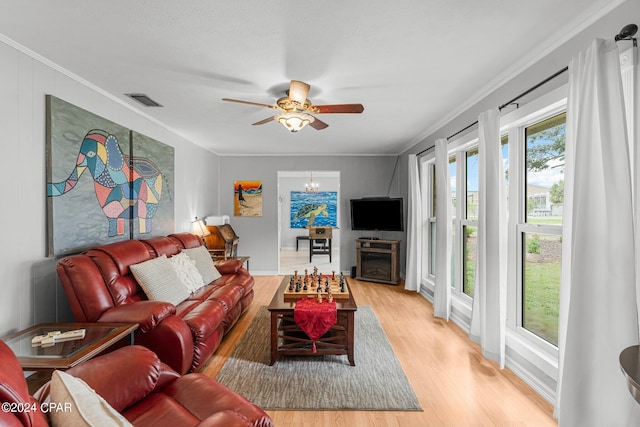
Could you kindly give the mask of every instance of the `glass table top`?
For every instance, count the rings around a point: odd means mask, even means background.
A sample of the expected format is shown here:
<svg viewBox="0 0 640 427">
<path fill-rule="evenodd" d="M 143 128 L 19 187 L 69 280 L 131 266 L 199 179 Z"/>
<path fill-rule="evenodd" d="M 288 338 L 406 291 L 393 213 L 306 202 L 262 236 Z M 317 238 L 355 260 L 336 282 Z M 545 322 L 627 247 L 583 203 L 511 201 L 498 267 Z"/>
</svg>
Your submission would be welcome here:
<svg viewBox="0 0 640 427">
<path fill-rule="evenodd" d="M 17 357 L 40 358 L 68 358 L 83 350 L 92 344 L 105 337 L 117 329 L 113 326 L 71 326 L 52 325 L 50 326 L 38 326 L 25 330 L 22 334 L 12 337 L 5 341 Z M 46 335 L 50 332 L 56 331 L 65 332 L 77 329 L 85 329 L 85 336 L 84 338 L 55 343 L 50 346 L 32 345 L 32 340 L 35 336 L 42 335 Z"/>
</svg>

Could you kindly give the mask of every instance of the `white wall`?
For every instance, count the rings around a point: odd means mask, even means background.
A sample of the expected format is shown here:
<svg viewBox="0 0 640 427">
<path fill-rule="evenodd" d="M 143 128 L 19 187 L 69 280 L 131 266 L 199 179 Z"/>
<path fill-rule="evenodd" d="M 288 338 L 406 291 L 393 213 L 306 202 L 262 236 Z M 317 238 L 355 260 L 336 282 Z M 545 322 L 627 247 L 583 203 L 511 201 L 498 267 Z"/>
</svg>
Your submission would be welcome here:
<svg viewBox="0 0 640 427">
<path fill-rule="evenodd" d="M 205 150 L 186 140 L 170 130 L 63 70 L 58 69 L 52 64 L 23 52 L 8 41 L 0 37 L 0 132 L 2 152 L 0 174 L 2 189 L 2 204 L 0 210 L 0 223 L 4 227 L 0 255 L 2 297 L 0 299 L 0 336 L 40 322 L 73 320 L 63 291 L 57 281 L 55 270 L 55 259 L 46 257 L 46 211 L 45 94 L 51 94 L 103 117 L 175 147 L 175 231 L 189 231 L 194 216 L 202 217 L 218 212 L 218 156 Z"/>
</svg>

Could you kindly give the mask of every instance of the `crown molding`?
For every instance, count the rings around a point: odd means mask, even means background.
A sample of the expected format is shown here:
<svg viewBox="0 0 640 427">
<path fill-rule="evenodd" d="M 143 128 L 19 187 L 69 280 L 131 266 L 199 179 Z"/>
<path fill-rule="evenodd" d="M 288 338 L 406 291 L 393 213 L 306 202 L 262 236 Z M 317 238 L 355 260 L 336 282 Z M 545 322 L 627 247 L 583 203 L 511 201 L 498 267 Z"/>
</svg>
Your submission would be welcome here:
<svg viewBox="0 0 640 427">
<path fill-rule="evenodd" d="M 481 88 L 473 95 L 467 98 L 467 101 L 456 108 L 412 139 L 401 152 L 405 153 L 464 112 L 518 76 L 548 55 L 589 27 L 617 7 L 628 0 L 603 0 L 587 10 L 573 20 L 574 25 L 564 32 L 559 32 L 547 38 L 550 42 L 526 55 L 520 60 L 500 74 L 493 80 Z"/>
</svg>

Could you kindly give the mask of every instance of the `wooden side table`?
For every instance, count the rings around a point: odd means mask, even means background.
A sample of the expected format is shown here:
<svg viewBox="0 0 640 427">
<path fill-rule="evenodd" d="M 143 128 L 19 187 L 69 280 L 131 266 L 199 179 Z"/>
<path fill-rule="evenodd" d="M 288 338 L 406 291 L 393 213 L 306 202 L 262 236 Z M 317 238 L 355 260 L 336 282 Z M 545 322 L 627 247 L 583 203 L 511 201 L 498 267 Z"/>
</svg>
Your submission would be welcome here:
<svg viewBox="0 0 640 427">
<path fill-rule="evenodd" d="M 212 258 L 214 262 L 214 264 L 227 260 L 240 260 L 244 265 L 246 262 L 246 268 L 248 272 L 249 270 L 249 263 L 250 257 L 248 256 L 240 256 L 224 257 L 212 256 Z"/>
<path fill-rule="evenodd" d="M 138 327 L 138 323 L 42 323 L 2 338 L 15 354 L 24 370 L 41 370 L 68 369 L 90 359 L 129 335 L 130 344 L 133 344 L 133 333 Z M 50 347 L 32 346 L 31 341 L 34 336 L 46 334 L 53 331 L 59 331 L 64 332 L 78 329 L 85 329 L 85 338 L 57 343 Z"/>
<path fill-rule="evenodd" d="M 53 370 L 66 370 L 92 358 L 129 335 L 129 344 L 134 344 L 134 332 L 138 327 L 138 323 L 41 323 L 2 338 L 18 358 L 20 364 L 25 371 L 38 371 L 27 378 L 27 382 L 30 394 L 34 393 L 51 378 Z M 57 343 L 50 347 L 32 346 L 31 341 L 33 337 L 55 331 L 64 332 L 78 329 L 85 329 L 85 338 Z"/>
</svg>

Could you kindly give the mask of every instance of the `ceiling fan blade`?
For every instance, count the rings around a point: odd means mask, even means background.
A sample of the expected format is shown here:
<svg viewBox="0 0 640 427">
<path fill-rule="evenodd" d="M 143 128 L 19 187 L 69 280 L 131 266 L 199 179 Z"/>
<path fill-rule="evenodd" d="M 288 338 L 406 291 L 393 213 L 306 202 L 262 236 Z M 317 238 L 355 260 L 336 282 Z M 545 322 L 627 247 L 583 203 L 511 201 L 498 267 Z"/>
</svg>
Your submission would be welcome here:
<svg viewBox="0 0 640 427">
<path fill-rule="evenodd" d="M 317 118 L 313 118 L 316 119 L 308 125 L 310 126 L 317 130 L 321 130 L 327 128 L 329 125 L 326 123 L 322 121 Z"/>
<path fill-rule="evenodd" d="M 270 117 L 252 124 L 253 125 L 260 125 L 268 123 L 274 120 L 275 117 L 273 116 L 271 117 Z"/>
<path fill-rule="evenodd" d="M 337 104 L 333 105 L 313 105 L 311 108 L 315 114 L 335 113 L 361 113 L 365 110 L 362 104 Z"/>
<path fill-rule="evenodd" d="M 304 105 L 309 91 L 310 90 L 310 86 L 304 82 L 292 80 L 290 83 L 289 96 L 289 100 L 296 102 L 301 105 Z"/>
<path fill-rule="evenodd" d="M 275 105 L 264 104 L 260 103 L 253 102 L 240 100 L 225 98 L 221 99 L 224 101 L 251 105 L 265 107 L 272 109 L 279 109 L 279 107 Z"/>
</svg>

